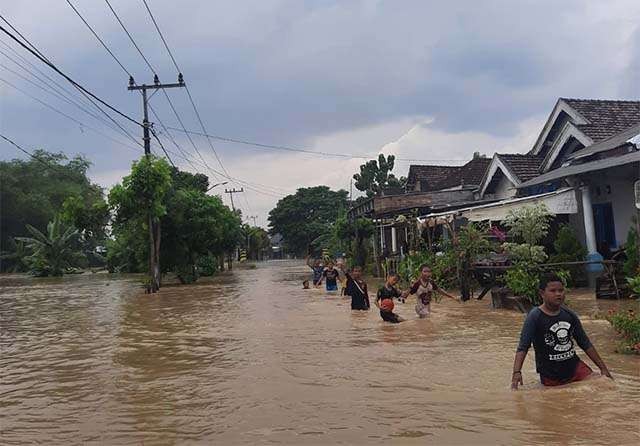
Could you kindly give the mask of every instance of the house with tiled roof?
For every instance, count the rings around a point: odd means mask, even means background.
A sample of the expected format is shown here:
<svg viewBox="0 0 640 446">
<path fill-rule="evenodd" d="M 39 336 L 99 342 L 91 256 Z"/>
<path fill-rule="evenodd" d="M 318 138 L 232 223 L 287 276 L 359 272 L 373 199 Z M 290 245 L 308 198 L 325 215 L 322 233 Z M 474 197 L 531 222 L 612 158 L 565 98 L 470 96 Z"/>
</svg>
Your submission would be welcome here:
<svg viewBox="0 0 640 446">
<path fill-rule="evenodd" d="M 542 173 L 558 168 L 571 155 L 585 148 L 611 138 L 627 130 L 640 122 L 640 101 L 576 99 L 559 98 L 554 107 L 533 147 L 530 152 L 531 155 L 540 156 L 544 158 L 541 168 Z"/>
<path fill-rule="evenodd" d="M 479 156 L 460 166 L 424 165 L 410 165 L 409 172 L 407 178 L 406 190 L 409 192 L 425 192 L 443 190 L 465 189 L 474 190 L 478 187 L 488 167 L 491 162 L 490 158 Z"/>
<path fill-rule="evenodd" d="M 597 253 L 607 256 L 609 251 L 617 249 L 625 243 L 628 231 L 632 224 L 632 217 L 637 214 L 634 185 L 640 178 L 640 101 L 574 99 L 560 98 L 554 107 L 529 155 L 543 157 L 539 175 L 518 185 L 519 193 L 528 196 L 569 186 L 574 189 L 577 211 L 569 216 L 569 220 L 593 257 Z"/>
<path fill-rule="evenodd" d="M 503 199 L 513 197 L 517 194 L 517 187 L 521 184 L 539 175 L 543 158 L 535 155 L 521 154 L 501 154 L 495 153 L 480 182 L 478 188 L 478 194 L 480 198 L 492 198 Z"/>
<path fill-rule="evenodd" d="M 589 253 L 589 259 L 599 259 L 622 247 L 640 207 L 635 191 L 640 189 L 640 101 L 598 100 L 559 98 L 531 149 L 527 154 L 495 154 L 479 186 L 476 197 L 483 200 L 493 199 L 498 200 L 490 203 L 484 202 L 442 213 L 433 213 L 423 216 L 423 220 L 435 221 L 442 219 L 463 218 L 470 221 L 498 221 L 504 218 L 510 210 L 536 203 L 544 203 L 556 216 L 556 222 L 565 222 L 571 225 Z"/>
<path fill-rule="evenodd" d="M 405 191 L 401 194 L 382 194 L 360 202 L 347 211 L 349 218 L 367 217 L 373 220 L 377 226 L 375 247 L 377 259 L 393 256 L 402 255 L 412 244 L 417 245 L 417 236 L 414 232 L 415 225 L 410 225 L 407 220 L 426 213 L 454 209 L 476 203 L 475 193 L 492 159 L 484 157 L 476 157 L 461 166 L 410 165 Z"/>
</svg>

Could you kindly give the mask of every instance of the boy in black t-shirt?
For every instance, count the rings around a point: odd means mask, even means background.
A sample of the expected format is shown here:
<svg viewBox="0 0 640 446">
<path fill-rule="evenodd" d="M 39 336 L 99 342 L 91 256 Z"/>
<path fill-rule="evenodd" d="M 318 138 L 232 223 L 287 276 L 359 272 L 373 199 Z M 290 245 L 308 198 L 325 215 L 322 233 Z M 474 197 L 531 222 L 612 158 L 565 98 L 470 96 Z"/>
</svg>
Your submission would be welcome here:
<svg viewBox="0 0 640 446">
<path fill-rule="evenodd" d="M 338 291 L 337 283 L 338 281 L 342 282 L 342 280 L 339 276 L 339 272 L 334 266 L 332 262 L 328 262 L 327 267 L 323 272 L 318 285 L 319 287 L 324 279 L 326 282 L 326 291 Z"/>
<path fill-rule="evenodd" d="M 390 273 L 388 276 L 384 286 L 379 288 L 376 299 L 376 306 L 378 306 L 380 310 L 380 316 L 385 322 L 396 323 L 402 322 L 406 319 L 401 318 L 398 314 L 393 313 L 394 304 L 393 299 L 406 297 L 405 293 L 401 293 L 395 286 L 399 280 L 399 276 L 395 273 Z"/>
<path fill-rule="evenodd" d="M 346 295 L 351 297 L 351 310 L 369 310 L 370 306 L 367 284 L 361 279 L 362 271 L 362 267 L 356 266 L 351 269 L 351 272 L 345 272 L 346 281 L 345 294 Z"/>
<path fill-rule="evenodd" d="M 514 362 L 511 387 L 515 390 L 523 383 L 521 369 L 529 348 L 532 343 L 535 351 L 536 369 L 540 376 L 542 384 L 546 386 L 554 386 L 584 380 L 592 374 L 591 368 L 579 359 L 574 349 L 574 340 L 594 363 L 599 367 L 601 374 L 613 379 L 607 367 L 591 343 L 583 329 L 577 314 L 562 305 L 565 298 L 565 292 L 563 282 L 556 275 L 549 275 L 541 280 L 539 288 L 543 304 L 530 311 L 524 323 Z"/>
</svg>

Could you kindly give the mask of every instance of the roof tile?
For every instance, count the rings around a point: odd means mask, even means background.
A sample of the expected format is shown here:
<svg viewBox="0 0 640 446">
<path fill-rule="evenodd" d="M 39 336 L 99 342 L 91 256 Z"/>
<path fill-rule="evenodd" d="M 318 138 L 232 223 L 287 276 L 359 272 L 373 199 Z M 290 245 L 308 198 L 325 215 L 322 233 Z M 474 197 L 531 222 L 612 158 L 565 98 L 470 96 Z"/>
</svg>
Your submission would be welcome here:
<svg viewBox="0 0 640 446">
<path fill-rule="evenodd" d="M 543 157 L 536 156 L 525 154 L 498 154 L 498 156 L 503 162 L 518 178 L 522 182 L 526 181 L 539 175 Z"/>
<path fill-rule="evenodd" d="M 629 128 L 634 125 L 640 123 L 640 101 L 606 100 L 559 98 L 567 103 L 585 118 L 589 121 L 589 124 L 578 124 L 577 127 L 595 142 L 601 141 Z"/>
</svg>

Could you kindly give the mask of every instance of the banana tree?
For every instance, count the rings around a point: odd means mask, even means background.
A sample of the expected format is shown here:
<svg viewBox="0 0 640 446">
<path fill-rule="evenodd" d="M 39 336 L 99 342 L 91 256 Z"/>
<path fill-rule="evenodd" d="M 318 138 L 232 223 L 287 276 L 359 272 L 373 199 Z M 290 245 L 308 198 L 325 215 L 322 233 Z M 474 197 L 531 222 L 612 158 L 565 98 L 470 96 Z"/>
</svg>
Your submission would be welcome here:
<svg viewBox="0 0 640 446">
<path fill-rule="evenodd" d="M 66 226 L 57 215 L 52 222 L 48 222 L 46 233 L 42 232 L 30 225 L 26 225 L 27 230 L 31 233 L 32 237 L 16 237 L 17 242 L 23 242 L 25 247 L 33 253 L 25 258 L 30 273 L 38 277 L 53 276 L 62 276 L 66 269 L 78 265 L 82 258 L 82 254 L 78 248 L 77 242 L 79 235 L 78 231 L 72 226 Z"/>
</svg>

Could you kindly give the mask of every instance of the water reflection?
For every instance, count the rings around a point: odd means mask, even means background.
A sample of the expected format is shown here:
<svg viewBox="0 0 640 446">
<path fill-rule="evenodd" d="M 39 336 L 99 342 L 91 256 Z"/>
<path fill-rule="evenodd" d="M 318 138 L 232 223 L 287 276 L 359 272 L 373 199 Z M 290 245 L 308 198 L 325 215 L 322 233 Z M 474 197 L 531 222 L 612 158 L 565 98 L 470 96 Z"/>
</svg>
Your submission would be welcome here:
<svg viewBox="0 0 640 446">
<path fill-rule="evenodd" d="M 316 290 L 300 289 L 309 269 L 298 263 L 275 262 L 250 270 L 238 270 L 186 287 L 165 286 L 157 297 L 141 294 L 137 277 L 112 277 L 97 274 L 44 281 L 16 276 L 0 276 L 0 307 L 2 444 L 46 443 L 153 444 L 370 444 L 390 442 L 400 444 L 633 444 L 639 441 L 640 360 L 615 353 L 616 339 L 608 323 L 590 317 L 618 303 L 598 301 L 587 293 L 573 292 L 569 298 L 590 336 L 616 376 L 616 383 L 598 379 L 554 390 L 539 387 L 531 354 L 524 366 L 525 390 L 511 393 L 508 389 L 513 354 L 523 315 L 490 310 L 486 301 L 461 304 L 447 300 L 434 304 L 432 318 L 416 320 L 411 301 L 395 307 L 409 321 L 398 325 L 383 324 L 376 311 L 351 313 L 348 300 Z M 624 307 L 638 307 L 638 302 L 623 302 Z"/>
</svg>

